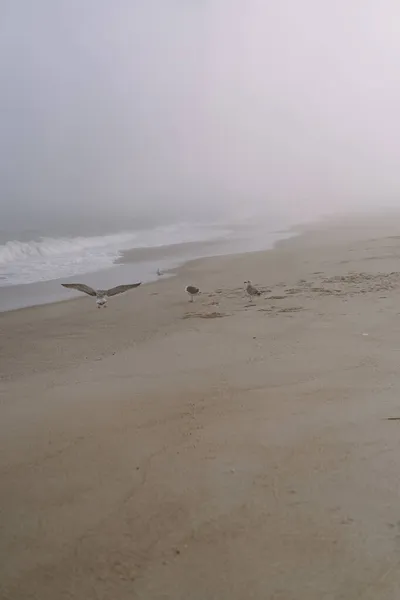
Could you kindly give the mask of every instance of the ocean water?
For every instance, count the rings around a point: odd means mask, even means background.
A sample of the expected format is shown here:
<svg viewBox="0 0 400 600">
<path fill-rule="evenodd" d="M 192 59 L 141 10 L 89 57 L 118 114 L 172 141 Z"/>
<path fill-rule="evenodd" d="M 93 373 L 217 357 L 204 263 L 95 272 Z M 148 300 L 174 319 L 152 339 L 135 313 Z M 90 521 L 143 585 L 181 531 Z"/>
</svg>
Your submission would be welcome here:
<svg viewBox="0 0 400 600">
<path fill-rule="evenodd" d="M 56 237 L 40 236 L 28 240 L 26 232 L 13 239 L 9 239 L 0 245 L 0 286 L 9 286 L 42 282 L 100 271 L 111 267 L 119 258 L 124 250 L 139 248 L 152 248 L 192 242 L 203 242 L 228 239 L 233 233 L 229 227 L 213 224 L 181 223 L 177 224 L 155 227 L 151 229 L 134 231 L 123 231 L 116 233 L 92 236 L 70 236 Z M 6 237 L 3 231 L 3 239 Z"/>
</svg>

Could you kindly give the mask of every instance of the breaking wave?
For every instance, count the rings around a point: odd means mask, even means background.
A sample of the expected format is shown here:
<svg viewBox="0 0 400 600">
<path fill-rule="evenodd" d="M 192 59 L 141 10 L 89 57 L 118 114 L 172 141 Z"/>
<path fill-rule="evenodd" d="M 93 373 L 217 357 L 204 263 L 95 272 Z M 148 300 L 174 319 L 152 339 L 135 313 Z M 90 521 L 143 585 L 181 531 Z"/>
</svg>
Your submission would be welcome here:
<svg viewBox="0 0 400 600">
<path fill-rule="evenodd" d="M 111 266 L 124 250 L 135 248 L 140 248 L 166 246 L 179 243 L 214 240 L 227 237 L 230 232 L 219 227 L 183 223 L 178 225 L 159 227 L 151 230 L 135 231 L 128 231 L 103 236 L 54 238 L 48 237 L 42 237 L 28 242 L 15 240 L 9 241 L 0 246 L 0 285 L 11 285 L 44 281 L 80 274 L 97 271 Z"/>
</svg>

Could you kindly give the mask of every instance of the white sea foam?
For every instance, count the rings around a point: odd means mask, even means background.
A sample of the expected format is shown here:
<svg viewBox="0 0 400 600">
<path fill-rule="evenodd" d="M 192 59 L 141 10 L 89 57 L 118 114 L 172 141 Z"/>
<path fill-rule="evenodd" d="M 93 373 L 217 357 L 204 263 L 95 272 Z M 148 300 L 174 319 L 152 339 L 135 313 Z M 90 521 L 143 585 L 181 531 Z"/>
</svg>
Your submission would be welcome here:
<svg viewBox="0 0 400 600">
<path fill-rule="evenodd" d="M 111 266 L 120 255 L 121 251 L 133 248 L 140 248 L 166 246 L 178 243 L 204 241 L 229 237 L 230 231 L 219 227 L 182 223 L 176 225 L 153 228 L 152 230 L 128 231 L 103 236 L 54 238 L 44 237 L 26 242 L 15 240 L 10 241 L 0 246 L 0 285 L 12 285 L 44 281 L 97 271 Z"/>
</svg>

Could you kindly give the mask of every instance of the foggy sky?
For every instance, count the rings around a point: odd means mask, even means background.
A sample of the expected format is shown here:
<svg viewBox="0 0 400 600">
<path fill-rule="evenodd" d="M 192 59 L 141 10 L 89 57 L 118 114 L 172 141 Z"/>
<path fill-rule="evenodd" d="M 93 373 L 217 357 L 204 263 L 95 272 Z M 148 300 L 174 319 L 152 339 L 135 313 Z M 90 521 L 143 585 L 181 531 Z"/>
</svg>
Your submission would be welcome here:
<svg viewBox="0 0 400 600">
<path fill-rule="evenodd" d="M 395 0 L 140 0 L 3 0 L 0 5 L 0 200 L 2 224 L 71 213 L 89 214 L 93 206 L 104 216 L 109 211 L 133 216 L 159 212 L 183 216 L 225 213 L 233 216 L 272 209 L 298 215 L 363 206 L 400 205 L 400 4 Z"/>
</svg>

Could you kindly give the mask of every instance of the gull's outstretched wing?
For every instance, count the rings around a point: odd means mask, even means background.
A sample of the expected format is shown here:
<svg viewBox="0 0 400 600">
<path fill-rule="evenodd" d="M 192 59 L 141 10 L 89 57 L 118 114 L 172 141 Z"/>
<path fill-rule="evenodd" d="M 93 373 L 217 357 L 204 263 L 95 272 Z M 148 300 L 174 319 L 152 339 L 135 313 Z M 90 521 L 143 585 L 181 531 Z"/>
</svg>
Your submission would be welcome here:
<svg viewBox="0 0 400 600">
<path fill-rule="evenodd" d="M 87 294 L 91 296 L 97 296 L 97 292 L 92 288 L 84 284 L 77 283 L 73 283 L 67 284 L 69 283 L 65 284 L 61 284 L 63 287 L 71 289 L 75 289 L 79 291 Z"/>
<path fill-rule="evenodd" d="M 106 290 L 106 295 L 109 297 L 120 294 L 127 291 L 128 290 L 135 288 L 141 285 L 141 282 L 137 282 L 139 283 L 124 285 L 120 285 L 115 287 L 108 290 Z"/>
</svg>

